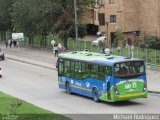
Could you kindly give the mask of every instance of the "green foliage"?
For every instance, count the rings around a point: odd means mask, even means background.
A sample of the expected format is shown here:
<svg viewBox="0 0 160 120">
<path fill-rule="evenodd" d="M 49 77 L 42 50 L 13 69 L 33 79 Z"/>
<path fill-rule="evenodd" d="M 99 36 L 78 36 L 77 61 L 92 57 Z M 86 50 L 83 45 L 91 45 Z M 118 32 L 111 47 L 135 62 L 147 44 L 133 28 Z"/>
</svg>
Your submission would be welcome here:
<svg viewBox="0 0 160 120">
<path fill-rule="evenodd" d="M 10 114 L 17 115 L 17 109 L 21 107 L 22 103 L 22 101 L 18 99 L 14 99 L 13 102 L 12 100 L 8 108 L 8 109 L 10 112 Z"/>
<path fill-rule="evenodd" d="M 28 36 L 33 36 L 36 34 L 45 35 L 49 33 L 50 32 L 55 21 L 56 15 L 60 13 L 59 10 L 58 6 L 56 2 L 57 1 L 49 0 L 16 0 L 13 4 L 12 15 L 12 19 L 13 25 L 17 32 L 18 31 L 22 31 Z"/>
<path fill-rule="evenodd" d="M 118 29 L 117 31 L 116 29 L 115 36 L 114 43 L 113 43 L 115 47 L 122 46 L 124 42 L 123 33 L 122 31 Z"/>
<path fill-rule="evenodd" d="M 6 0 L 8 1 L 4 0 L 0 0 L 0 31 L 6 31 L 11 29 L 11 18 L 10 14 L 11 0 Z"/>
<path fill-rule="evenodd" d="M 160 50 L 160 38 L 153 36 L 149 37 L 148 37 L 144 39 L 144 42 L 140 43 L 139 44 L 140 47 L 143 48 L 148 48 L 158 50 Z"/>
<path fill-rule="evenodd" d="M 0 30 L 2 29 L 5 31 L 9 30 L 11 27 L 13 32 L 23 32 L 25 36 L 29 37 L 29 44 L 33 43 L 34 41 L 35 36 L 40 35 L 41 37 L 40 42 L 42 47 L 43 44 L 46 45 L 46 36 L 53 32 L 58 35 L 60 35 L 66 45 L 67 45 L 67 41 L 68 37 L 75 38 L 74 19 L 74 0 L 22 0 L 0 0 L 0 9 L 1 7 L 0 14 Z M 87 11 L 90 10 L 90 7 L 94 7 L 95 3 L 95 0 L 77 0 L 77 5 L 78 23 L 79 37 L 83 37 L 86 33 L 85 29 L 86 29 L 84 25 L 81 24 L 81 20 Z"/>
<path fill-rule="evenodd" d="M 73 5 L 74 0 L 70 1 L 71 0 L 62 0 L 61 7 L 61 13 L 58 18 L 56 24 L 54 24 L 53 32 L 54 34 L 58 34 L 64 42 L 64 46 L 67 48 L 68 47 L 67 44 L 67 39 L 70 38 L 75 38 L 75 30 L 74 13 L 74 3 Z M 88 7 L 93 5 L 94 4 L 93 0 L 78 0 L 77 3 L 77 8 L 78 8 L 77 12 L 78 16 L 78 20 L 83 17 L 83 15 L 86 11 L 87 8 L 88 10 Z M 85 34 L 86 36 L 86 29 L 84 24 L 83 26 L 79 20 L 78 23 L 78 35 L 80 36 L 77 36 L 82 38 Z"/>
</svg>

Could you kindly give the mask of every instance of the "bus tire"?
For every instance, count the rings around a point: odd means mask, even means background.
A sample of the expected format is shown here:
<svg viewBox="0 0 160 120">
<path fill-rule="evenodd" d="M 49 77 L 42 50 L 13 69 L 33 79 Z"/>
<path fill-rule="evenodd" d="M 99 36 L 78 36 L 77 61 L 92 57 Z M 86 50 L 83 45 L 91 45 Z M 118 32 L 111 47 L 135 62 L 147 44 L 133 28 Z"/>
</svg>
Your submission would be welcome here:
<svg viewBox="0 0 160 120">
<path fill-rule="evenodd" d="M 94 88 L 92 92 L 93 98 L 93 99 L 95 102 L 99 102 L 99 97 L 98 92 L 96 88 Z"/>
<path fill-rule="evenodd" d="M 71 94 L 71 87 L 69 82 L 67 82 L 66 85 L 66 92 L 69 94 Z"/>
</svg>

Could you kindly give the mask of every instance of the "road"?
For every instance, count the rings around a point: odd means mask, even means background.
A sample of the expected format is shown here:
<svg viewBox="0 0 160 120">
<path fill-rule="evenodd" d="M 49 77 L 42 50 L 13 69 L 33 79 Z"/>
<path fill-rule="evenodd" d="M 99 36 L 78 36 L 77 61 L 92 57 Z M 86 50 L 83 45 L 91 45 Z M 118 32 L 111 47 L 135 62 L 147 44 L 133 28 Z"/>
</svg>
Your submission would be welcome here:
<svg viewBox="0 0 160 120">
<path fill-rule="evenodd" d="M 103 102 L 99 103 L 95 103 L 92 99 L 85 97 L 77 95 L 69 95 L 65 93 L 66 92 L 58 88 L 57 79 L 57 74 L 55 70 L 52 70 L 44 68 L 15 61 L 7 59 L 6 61 L 0 61 L 0 66 L 2 67 L 3 71 L 3 75 L 1 79 L 0 80 L 0 91 L 1 91 L 29 102 L 45 109 L 52 111 L 56 113 L 65 114 L 73 118 L 80 119 L 96 120 L 99 119 L 99 120 L 103 119 L 101 115 L 97 116 L 90 116 L 93 114 L 108 114 L 113 113 L 111 114 L 124 113 L 140 113 L 159 113 L 160 115 L 159 107 L 160 109 L 160 104 L 159 99 L 160 95 L 153 94 L 149 94 L 149 97 L 146 99 L 140 99 L 122 102 L 112 103 L 107 103 Z M 91 114 L 87 116 L 85 115 L 80 115 L 82 114 Z M 72 115 L 72 114 L 76 114 L 77 115 Z M 101 118 L 96 118 L 99 117 Z"/>
</svg>

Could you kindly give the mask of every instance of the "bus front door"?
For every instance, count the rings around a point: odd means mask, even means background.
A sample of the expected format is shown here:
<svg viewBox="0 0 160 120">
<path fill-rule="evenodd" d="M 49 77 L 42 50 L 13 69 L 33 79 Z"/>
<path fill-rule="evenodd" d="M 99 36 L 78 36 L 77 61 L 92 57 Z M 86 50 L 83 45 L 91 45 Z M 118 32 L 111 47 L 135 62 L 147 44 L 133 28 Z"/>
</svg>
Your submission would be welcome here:
<svg viewBox="0 0 160 120">
<path fill-rule="evenodd" d="M 106 76 L 106 91 L 105 91 L 108 97 L 108 99 L 111 99 L 110 95 L 111 95 L 110 91 L 111 85 L 111 76 Z"/>
</svg>

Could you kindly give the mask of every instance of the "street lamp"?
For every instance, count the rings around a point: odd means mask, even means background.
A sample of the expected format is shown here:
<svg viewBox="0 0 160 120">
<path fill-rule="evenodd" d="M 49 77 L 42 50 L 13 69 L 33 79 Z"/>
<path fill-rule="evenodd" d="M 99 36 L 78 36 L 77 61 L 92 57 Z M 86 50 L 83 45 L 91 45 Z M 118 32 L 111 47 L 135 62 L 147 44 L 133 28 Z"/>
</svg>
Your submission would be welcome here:
<svg viewBox="0 0 160 120">
<path fill-rule="evenodd" d="M 106 39 L 106 48 L 107 46 L 107 42 L 109 45 L 108 36 L 108 28 L 109 22 L 107 20 L 106 25 L 107 30 Z"/>
<path fill-rule="evenodd" d="M 78 28 L 77 15 L 77 2 L 78 1 L 74 0 L 74 5 L 75 19 L 75 27 L 76 39 L 75 37 L 76 41 L 75 50 L 78 48 L 79 50 L 78 41 Z"/>
</svg>

